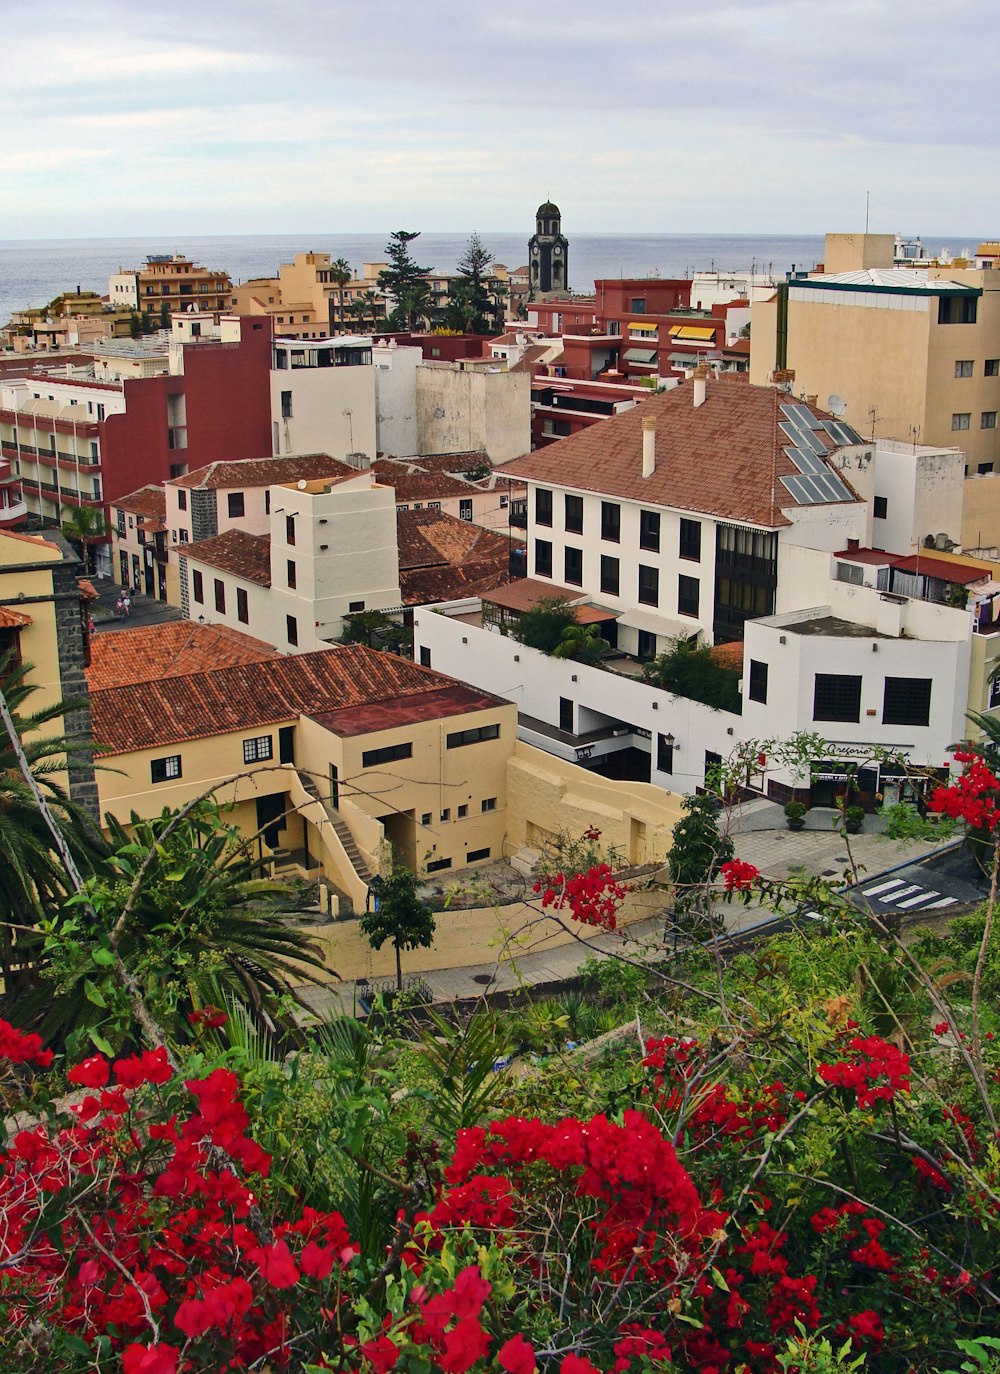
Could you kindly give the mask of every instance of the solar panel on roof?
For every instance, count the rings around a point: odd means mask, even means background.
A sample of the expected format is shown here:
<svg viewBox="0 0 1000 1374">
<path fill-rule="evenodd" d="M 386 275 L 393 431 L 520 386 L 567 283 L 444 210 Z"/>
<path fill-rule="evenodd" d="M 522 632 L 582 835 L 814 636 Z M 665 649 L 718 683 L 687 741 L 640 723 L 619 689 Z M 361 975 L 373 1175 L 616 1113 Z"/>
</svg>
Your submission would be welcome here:
<svg viewBox="0 0 1000 1374">
<path fill-rule="evenodd" d="M 822 455 L 827 452 L 825 445 L 813 428 L 799 431 L 807 447 L 817 454 Z M 802 443 L 798 446 L 802 447 Z"/>
<path fill-rule="evenodd" d="M 842 421 L 837 421 L 838 429 L 846 436 L 845 442 L 852 445 L 859 445 L 865 442 L 857 432 L 849 425 Z"/>
<path fill-rule="evenodd" d="M 829 420 L 822 420 L 821 423 L 823 429 L 829 434 L 831 438 L 837 441 L 836 435 L 837 429 L 836 422 Z"/>
<path fill-rule="evenodd" d="M 811 429 L 818 426 L 819 422 L 806 405 L 798 404 L 787 406 L 787 408 L 793 421 L 802 428 Z"/>
</svg>

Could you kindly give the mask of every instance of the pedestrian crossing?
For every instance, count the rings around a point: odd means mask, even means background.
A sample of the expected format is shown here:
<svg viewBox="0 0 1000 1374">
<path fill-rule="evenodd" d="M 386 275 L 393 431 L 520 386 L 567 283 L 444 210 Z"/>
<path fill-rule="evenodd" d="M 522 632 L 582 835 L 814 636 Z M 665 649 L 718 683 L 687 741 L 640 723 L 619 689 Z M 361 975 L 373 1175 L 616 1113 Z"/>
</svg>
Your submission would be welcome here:
<svg viewBox="0 0 1000 1374">
<path fill-rule="evenodd" d="M 943 896 L 939 891 L 899 878 L 894 878 L 861 887 L 861 894 L 876 903 L 899 910 L 928 911 L 942 909 L 957 904 L 958 899 L 953 896 Z"/>
</svg>

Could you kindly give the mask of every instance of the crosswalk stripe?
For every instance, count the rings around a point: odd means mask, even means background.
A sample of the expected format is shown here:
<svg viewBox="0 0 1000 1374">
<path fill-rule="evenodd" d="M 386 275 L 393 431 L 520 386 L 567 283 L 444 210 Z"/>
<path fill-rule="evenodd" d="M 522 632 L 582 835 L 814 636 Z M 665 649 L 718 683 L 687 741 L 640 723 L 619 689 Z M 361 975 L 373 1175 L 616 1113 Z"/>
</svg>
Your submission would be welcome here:
<svg viewBox="0 0 1000 1374">
<path fill-rule="evenodd" d="M 954 897 L 946 897 L 931 904 L 925 910 L 937 909 L 947 907 L 956 903 L 958 899 Z"/>
<path fill-rule="evenodd" d="M 931 890 L 923 890 L 920 894 L 897 903 L 900 908 L 911 908 L 919 905 L 941 895 L 939 892 Z"/>
<path fill-rule="evenodd" d="M 879 897 L 879 902 L 884 904 L 889 903 L 898 903 L 900 898 L 906 897 L 921 892 L 922 890 L 919 885 L 914 884 L 904 888 L 900 891 L 885 894 Z"/>
<path fill-rule="evenodd" d="M 864 888 L 863 893 L 867 896 L 873 896 L 878 894 L 903 885 L 903 880 L 899 879 L 894 879 L 872 887 Z"/>
</svg>

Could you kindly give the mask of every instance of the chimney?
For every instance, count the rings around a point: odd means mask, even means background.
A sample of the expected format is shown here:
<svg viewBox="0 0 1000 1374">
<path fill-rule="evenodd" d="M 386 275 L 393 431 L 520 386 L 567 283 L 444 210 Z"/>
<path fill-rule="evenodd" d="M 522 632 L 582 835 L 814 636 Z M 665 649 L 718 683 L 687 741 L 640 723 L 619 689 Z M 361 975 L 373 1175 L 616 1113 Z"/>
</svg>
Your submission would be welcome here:
<svg viewBox="0 0 1000 1374">
<path fill-rule="evenodd" d="M 806 399 L 808 405 L 816 407 L 818 403 L 818 395 L 809 395 Z"/>
<path fill-rule="evenodd" d="M 644 479 L 652 476 L 655 470 L 656 420 L 653 416 L 643 416 L 642 421 L 642 475 Z"/>
<path fill-rule="evenodd" d="M 707 388 L 707 380 L 710 370 L 706 364 L 699 364 L 694 370 L 693 397 L 693 405 L 696 409 L 705 403 Z"/>
<path fill-rule="evenodd" d="M 847 541 L 847 550 L 850 552 L 855 552 L 859 550 L 860 546 L 860 540 L 857 538 L 851 538 L 849 537 Z"/>
</svg>

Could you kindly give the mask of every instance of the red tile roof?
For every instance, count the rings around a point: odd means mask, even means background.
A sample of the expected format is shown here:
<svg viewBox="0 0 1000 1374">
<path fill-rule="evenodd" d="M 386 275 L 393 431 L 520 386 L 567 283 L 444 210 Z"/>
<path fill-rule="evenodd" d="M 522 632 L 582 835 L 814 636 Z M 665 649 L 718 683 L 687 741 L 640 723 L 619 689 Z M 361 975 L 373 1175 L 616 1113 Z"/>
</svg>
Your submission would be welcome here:
<svg viewBox="0 0 1000 1374">
<path fill-rule="evenodd" d="M 162 485 L 147 485 L 127 495 L 117 499 L 111 503 L 118 508 L 145 518 L 160 521 L 164 520 L 166 512 L 166 498 Z"/>
<path fill-rule="evenodd" d="M 256 663 L 276 657 L 273 646 L 221 625 L 201 625 L 196 622 L 183 620 L 93 635 L 91 643 L 91 662 L 86 671 L 88 686 L 91 692 L 116 688 L 241 664 Z"/>
<path fill-rule="evenodd" d="M 510 542 L 507 536 L 435 510 L 422 509 L 397 513 L 397 532 L 402 600 L 404 605 L 421 605 L 443 600 L 479 595 L 509 581 Z"/>
<path fill-rule="evenodd" d="M 455 685 L 454 680 L 388 653 L 353 644 L 291 657 L 274 656 L 267 660 L 91 692 L 90 700 L 94 739 L 112 755 L 157 748 L 297 720 L 300 715 L 318 716 L 324 713 L 385 703 L 397 710 L 400 698 L 433 693 Z M 490 705 L 507 705 L 499 698 L 491 698 Z M 239 771 L 240 759 L 233 759 L 233 772 Z"/>
<path fill-rule="evenodd" d="M 0 606 L 0 629 L 21 629 L 33 623 L 31 616 L 4 606 Z"/>
<path fill-rule="evenodd" d="M 171 480 L 168 484 L 175 487 L 218 489 L 261 487 L 293 481 L 353 475 L 358 471 L 342 461 L 325 454 L 310 454 L 291 456 L 214 462 L 185 475 Z"/>
<path fill-rule="evenodd" d="M 270 535 L 253 535 L 242 530 L 231 529 L 219 534 L 187 545 L 183 552 L 190 558 L 264 587 L 270 586 Z"/>
<path fill-rule="evenodd" d="M 651 397 L 641 405 L 504 465 L 498 471 L 544 483 L 775 528 L 791 524 L 781 508 L 795 509 L 796 503 L 777 479 L 799 473 L 784 451 L 790 440 L 779 428 L 781 404 L 801 403 L 777 388 L 749 385 L 744 374 L 726 374 L 708 382 L 705 402 L 697 408 L 692 405 L 692 383 Z M 657 420 L 655 472 L 648 478 L 642 478 L 642 421 L 650 416 Z M 812 406 L 812 415 L 830 418 Z"/>
</svg>

